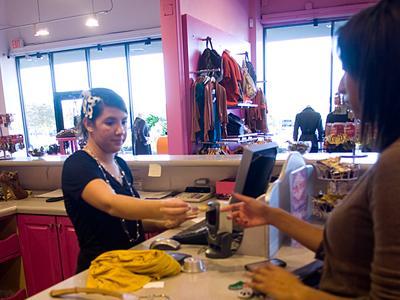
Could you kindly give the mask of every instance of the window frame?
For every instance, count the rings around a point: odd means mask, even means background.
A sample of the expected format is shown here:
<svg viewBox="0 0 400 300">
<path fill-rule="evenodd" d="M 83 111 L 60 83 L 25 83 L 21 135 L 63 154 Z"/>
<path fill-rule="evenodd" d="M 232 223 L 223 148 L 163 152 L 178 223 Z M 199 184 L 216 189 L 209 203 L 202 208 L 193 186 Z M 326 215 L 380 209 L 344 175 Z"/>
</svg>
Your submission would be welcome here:
<svg viewBox="0 0 400 300">
<path fill-rule="evenodd" d="M 330 70 L 330 89 L 329 94 L 330 92 L 329 103 L 329 110 L 332 111 L 333 105 L 333 95 L 332 97 L 333 89 L 333 58 L 335 49 L 333 48 L 334 44 L 335 32 L 336 28 L 335 23 L 338 22 L 345 21 L 349 20 L 349 17 L 341 17 L 343 18 L 316 19 L 308 21 L 297 23 L 289 24 L 291 23 L 281 25 L 273 26 L 275 25 L 268 26 L 264 26 L 263 31 L 263 76 L 264 80 L 263 87 L 264 93 L 267 97 L 266 84 L 268 80 L 266 76 L 266 57 L 267 53 L 266 46 L 268 37 L 267 30 L 272 29 L 278 28 L 295 27 L 307 25 L 312 25 L 317 26 L 321 23 L 330 23 L 331 27 L 330 28 L 331 47 Z"/>
<path fill-rule="evenodd" d="M 82 91 L 69 91 L 65 92 L 53 92 L 54 106 L 55 113 L 56 129 L 58 133 L 61 130 L 65 129 L 63 125 L 64 121 L 62 111 L 62 100 L 70 100 L 75 99 L 80 97 L 82 93 Z"/>
<path fill-rule="evenodd" d="M 85 50 L 85 60 L 88 84 L 89 88 L 92 88 L 91 68 L 90 51 L 92 49 L 96 49 L 117 46 L 124 46 L 124 52 L 127 76 L 128 100 L 130 114 L 129 115 L 129 121 L 131 129 L 132 153 L 136 154 L 135 147 L 134 134 L 132 129 L 134 120 L 134 111 L 132 89 L 132 78 L 130 62 L 130 46 L 133 45 L 144 44 L 161 41 L 161 37 L 146 38 L 144 37 L 138 40 L 114 43 L 110 43 L 100 44 L 83 47 L 72 48 L 53 51 L 38 52 L 24 55 L 19 55 L 15 57 L 15 64 L 17 75 L 21 113 L 25 145 L 30 145 L 29 136 L 29 130 L 27 124 L 26 117 L 24 96 L 22 90 L 22 83 L 20 69 L 20 62 L 21 58 L 38 56 L 39 55 L 48 55 L 53 96 L 54 116 L 57 132 L 63 128 L 63 120 L 61 104 L 61 99 L 77 96 L 78 91 L 68 91 L 58 92 L 56 88 L 55 72 L 54 67 L 54 54 L 57 53 Z"/>
<path fill-rule="evenodd" d="M 272 29 L 283 28 L 295 28 L 299 26 L 311 25 L 318 26 L 324 25 L 322 26 L 330 25 L 330 41 L 331 45 L 330 49 L 329 74 L 329 98 L 326 100 L 330 102 L 328 106 L 330 112 L 333 110 L 334 94 L 336 91 L 333 85 L 334 81 L 334 57 L 336 49 L 335 48 L 335 40 L 337 36 L 336 33 L 338 27 L 337 24 L 344 21 L 348 21 L 350 17 L 342 16 L 344 17 L 330 18 L 325 18 L 309 20 L 302 22 L 280 24 L 278 25 L 267 25 L 263 27 L 263 72 L 262 70 L 263 78 L 263 88 L 264 94 L 268 100 L 269 92 L 267 86 L 268 79 L 267 76 L 267 59 L 268 53 L 267 49 L 268 35 L 268 30 Z M 320 101 L 326 101 L 325 99 Z"/>
</svg>

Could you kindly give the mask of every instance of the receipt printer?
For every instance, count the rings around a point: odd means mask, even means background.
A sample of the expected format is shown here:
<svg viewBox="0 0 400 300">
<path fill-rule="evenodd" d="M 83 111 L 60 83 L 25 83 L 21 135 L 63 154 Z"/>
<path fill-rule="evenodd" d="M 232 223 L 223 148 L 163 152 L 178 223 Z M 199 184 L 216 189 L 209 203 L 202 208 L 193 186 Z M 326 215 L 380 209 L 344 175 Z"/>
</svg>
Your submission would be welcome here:
<svg viewBox="0 0 400 300">
<path fill-rule="evenodd" d="M 232 229 L 232 220 L 228 219 L 227 216 L 228 212 L 221 212 L 219 203 L 215 201 L 210 201 L 208 204 L 208 208 L 206 214 L 206 224 L 208 228 L 208 248 L 206 251 L 206 256 L 210 258 L 226 258 L 232 256 L 233 252 L 232 247 L 233 242 Z"/>
</svg>

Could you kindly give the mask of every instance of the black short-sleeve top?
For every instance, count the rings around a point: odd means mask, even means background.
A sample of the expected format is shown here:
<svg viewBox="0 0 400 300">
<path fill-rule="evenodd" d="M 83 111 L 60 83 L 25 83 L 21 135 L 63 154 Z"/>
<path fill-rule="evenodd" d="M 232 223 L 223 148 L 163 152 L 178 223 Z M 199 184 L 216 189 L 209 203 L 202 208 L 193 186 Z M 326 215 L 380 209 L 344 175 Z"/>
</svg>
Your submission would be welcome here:
<svg viewBox="0 0 400 300">
<path fill-rule="evenodd" d="M 130 236 L 125 232 L 120 218 L 112 216 L 94 207 L 82 199 L 81 194 L 88 183 L 95 179 L 103 179 L 105 174 L 111 186 L 114 190 L 116 194 L 131 195 L 133 191 L 135 197 L 139 197 L 138 193 L 132 188 L 128 186 L 133 184 L 133 176 L 126 162 L 121 158 L 116 155 L 116 161 L 125 174 L 125 178 L 122 185 L 104 169 L 104 174 L 95 159 L 86 152 L 81 150 L 68 157 L 64 163 L 62 174 L 62 188 L 64 196 L 64 201 L 66 210 L 75 228 L 80 247 L 80 262 L 86 265 L 93 259 L 102 253 L 107 251 L 121 249 L 128 249 L 144 240 L 144 235 L 142 222 L 134 220 L 126 220 L 125 224 Z M 140 237 L 133 242 L 129 242 L 129 237 L 137 239 L 137 224 L 139 224 Z M 132 197 L 132 202 L 136 201 Z"/>
</svg>

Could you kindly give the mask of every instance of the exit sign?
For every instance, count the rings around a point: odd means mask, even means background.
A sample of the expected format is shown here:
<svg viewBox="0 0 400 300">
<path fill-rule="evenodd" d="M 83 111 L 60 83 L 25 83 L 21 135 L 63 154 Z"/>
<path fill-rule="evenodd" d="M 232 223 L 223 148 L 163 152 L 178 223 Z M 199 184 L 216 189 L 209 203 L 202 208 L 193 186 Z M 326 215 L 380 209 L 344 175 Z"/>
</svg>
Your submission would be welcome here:
<svg viewBox="0 0 400 300">
<path fill-rule="evenodd" d="M 24 47 L 24 43 L 22 39 L 20 38 L 16 39 L 12 39 L 10 45 L 11 49 L 16 49 Z"/>
</svg>

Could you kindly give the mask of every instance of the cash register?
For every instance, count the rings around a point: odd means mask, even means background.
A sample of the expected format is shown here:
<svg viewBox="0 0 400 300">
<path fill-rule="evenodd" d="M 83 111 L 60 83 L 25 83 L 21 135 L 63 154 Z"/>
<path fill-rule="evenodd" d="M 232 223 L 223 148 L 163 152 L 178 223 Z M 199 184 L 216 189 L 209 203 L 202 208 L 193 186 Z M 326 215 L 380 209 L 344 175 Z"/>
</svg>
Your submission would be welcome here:
<svg viewBox="0 0 400 300">
<path fill-rule="evenodd" d="M 240 164 L 237 172 L 234 191 L 241 194 L 256 198 L 265 193 L 267 189 L 275 163 L 277 151 L 277 143 L 270 142 L 265 144 L 257 144 L 245 146 Z M 188 244 L 209 245 L 209 229 L 218 230 L 211 224 L 214 219 L 219 217 L 209 213 L 208 216 L 212 216 L 212 221 L 210 218 L 195 224 L 172 237 L 174 239 L 183 244 Z M 243 234 L 243 229 L 236 225 L 232 225 L 232 232 L 234 236 L 232 246 L 236 249 L 232 249 L 233 254 L 240 245 Z M 230 203 L 238 202 L 234 197 L 230 197 Z M 208 206 L 214 209 L 214 206 Z"/>
</svg>

